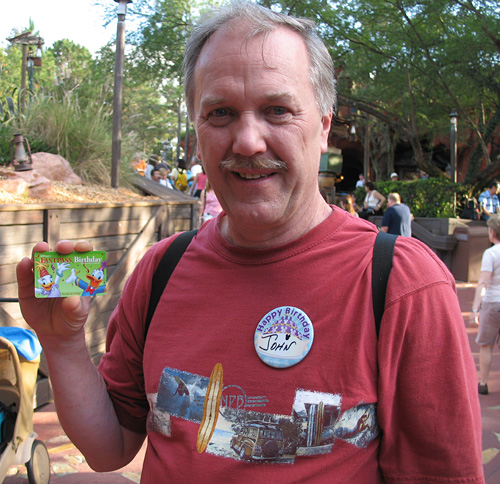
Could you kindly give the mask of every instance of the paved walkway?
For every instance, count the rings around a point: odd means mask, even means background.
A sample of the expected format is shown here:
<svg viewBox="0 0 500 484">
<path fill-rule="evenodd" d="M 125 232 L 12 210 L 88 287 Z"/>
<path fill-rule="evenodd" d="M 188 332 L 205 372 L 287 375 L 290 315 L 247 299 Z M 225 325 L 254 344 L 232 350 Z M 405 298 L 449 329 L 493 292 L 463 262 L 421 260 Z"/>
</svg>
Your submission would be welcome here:
<svg viewBox="0 0 500 484">
<path fill-rule="evenodd" d="M 115 472 L 98 474 L 91 470 L 80 453 L 70 442 L 60 427 L 53 404 L 48 404 L 36 411 L 34 415 L 34 428 L 49 450 L 52 476 L 51 482 L 57 484 L 121 484 L 140 483 L 140 473 L 145 446 L 134 461 L 124 468 Z M 482 414 L 483 442 L 483 458 L 486 480 L 486 484 L 500 484 L 500 353 L 497 347 L 495 350 L 489 384 L 490 394 L 486 396 L 480 395 Z M 474 341 L 477 331 L 476 327 L 467 327 L 475 289 L 475 285 L 471 284 L 457 283 L 457 289 L 462 311 L 472 351 L 477 367 L 479 367 L 479 347 Z M 4 479 L 4 484 L 27 484 L 25 466 L 15 466 L 10 469 L 9 476 Z"/>
</svg>

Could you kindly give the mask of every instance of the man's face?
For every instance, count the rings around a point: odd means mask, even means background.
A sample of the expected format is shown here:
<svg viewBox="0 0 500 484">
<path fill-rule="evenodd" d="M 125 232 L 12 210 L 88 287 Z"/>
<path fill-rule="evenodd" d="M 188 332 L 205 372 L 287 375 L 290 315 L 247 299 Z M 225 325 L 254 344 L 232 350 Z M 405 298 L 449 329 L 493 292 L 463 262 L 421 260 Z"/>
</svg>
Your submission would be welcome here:
<svg viewBox="0 0 500 484">
<path fill-rule="evenodd" d="M 246 29 L 238 24 L 231 24 L 213 35 L 203 48 L 195 70 L 194 95 L 194 122 L 198 137 L 198 155 L 220 202 L 231 221 L 242 227 L 280 228 L 293 227 L 294 221 L 308 215 L 320 197 L 318 186 L 318 172 L 321 153 L 326 151 L 331 115 L 321 117 L 309 77 L 309 58 L 303 41 L 298 34 L 284 28 L 273 31 L 265 41 L 261 35 L 245 42 Z M 244 167 L 231 163 L 226 167 L 221 167 L 221 161 L 234 157 L 237 161 L 243 157 L 249 164 Z M 256 156 L 285 163 L 277 168 L 264 161 L 258 166 L 254 163 Z"/>
<path fill-rule="evenodd" d="M 491 196 L 492 195 L 497 194 L 498 188 L 498 186 L 494 185 L 496 186 L 492 186 L 489 191 L 490 191 Z"/>
<path fill-rule="evenodd" d="M 159 182 L 161 178 L 161 175 L 159 171 L 153 171 L 151 175 L 152 179 Z"/>
</svg>

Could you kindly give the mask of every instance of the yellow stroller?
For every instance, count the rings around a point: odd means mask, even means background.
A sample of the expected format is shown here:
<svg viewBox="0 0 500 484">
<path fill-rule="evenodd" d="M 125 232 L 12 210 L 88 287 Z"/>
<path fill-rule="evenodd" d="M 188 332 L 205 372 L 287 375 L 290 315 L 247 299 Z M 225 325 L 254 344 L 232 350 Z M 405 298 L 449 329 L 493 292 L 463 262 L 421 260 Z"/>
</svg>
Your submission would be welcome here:
<svg viewBox="0 0 500 484">
<path fill-rule="evenodd" d="M 37 435 L 33 430 L 33 400 L 40 359 L 41 348 L 37 338 L 31 331 L 22 328 L 6 327 L 0 327 L 0 482 L 3 482 L 9 468 L 14 465 L 26 464 L 29 484 L 48 484 L 50 480 L 50 462 L 48 452 L 43 442 L 37 439 Z"/>
</svg>

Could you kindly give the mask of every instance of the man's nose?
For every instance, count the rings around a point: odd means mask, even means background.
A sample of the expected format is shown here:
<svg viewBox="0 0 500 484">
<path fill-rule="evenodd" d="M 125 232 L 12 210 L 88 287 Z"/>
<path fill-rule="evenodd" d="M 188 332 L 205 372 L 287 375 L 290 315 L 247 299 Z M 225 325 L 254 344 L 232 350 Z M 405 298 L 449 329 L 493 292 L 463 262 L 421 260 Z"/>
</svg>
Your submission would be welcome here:
<svg viewBox="0 0 500 484">
<path fill-rule="evenodd" d="M 233 144 L 232 151 L 243 156 L 252 156 L 256 154 L 261 154 L 265 153 L 267 149 L 266 136 L 267 129 L 264 120 L 260 119 L 255 113 L 242 113 L 237 122 L 233 124 Z"/>
</svg>

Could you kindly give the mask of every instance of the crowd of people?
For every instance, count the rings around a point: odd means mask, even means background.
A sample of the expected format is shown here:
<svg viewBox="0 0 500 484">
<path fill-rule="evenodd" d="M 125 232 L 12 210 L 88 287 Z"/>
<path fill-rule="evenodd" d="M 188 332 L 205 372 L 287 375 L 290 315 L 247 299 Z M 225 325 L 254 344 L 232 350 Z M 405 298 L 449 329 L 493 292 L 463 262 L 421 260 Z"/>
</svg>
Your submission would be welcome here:
<svg viewBox="0 0 500 484">
<path fill-rule="evenodd" d="M 155 156 L 150 156 L 147 163 L 139 156 L 134 159 L 132 166 L 135 172 L 152 180 L 168 188 L 185 192 L 194 198 L 200 199 L 200 216 L 199 221 L 200 225 L 204 222 L 217 216 L 223 210 L 214 191 L 211 188 L 205 171 L 199 159 L 195 156 L 191 159 L 191 166 L 188 168 L 184 159 L 178 159 L 176 167 L 170 171 L 169 165 Z"/>
</svg>

